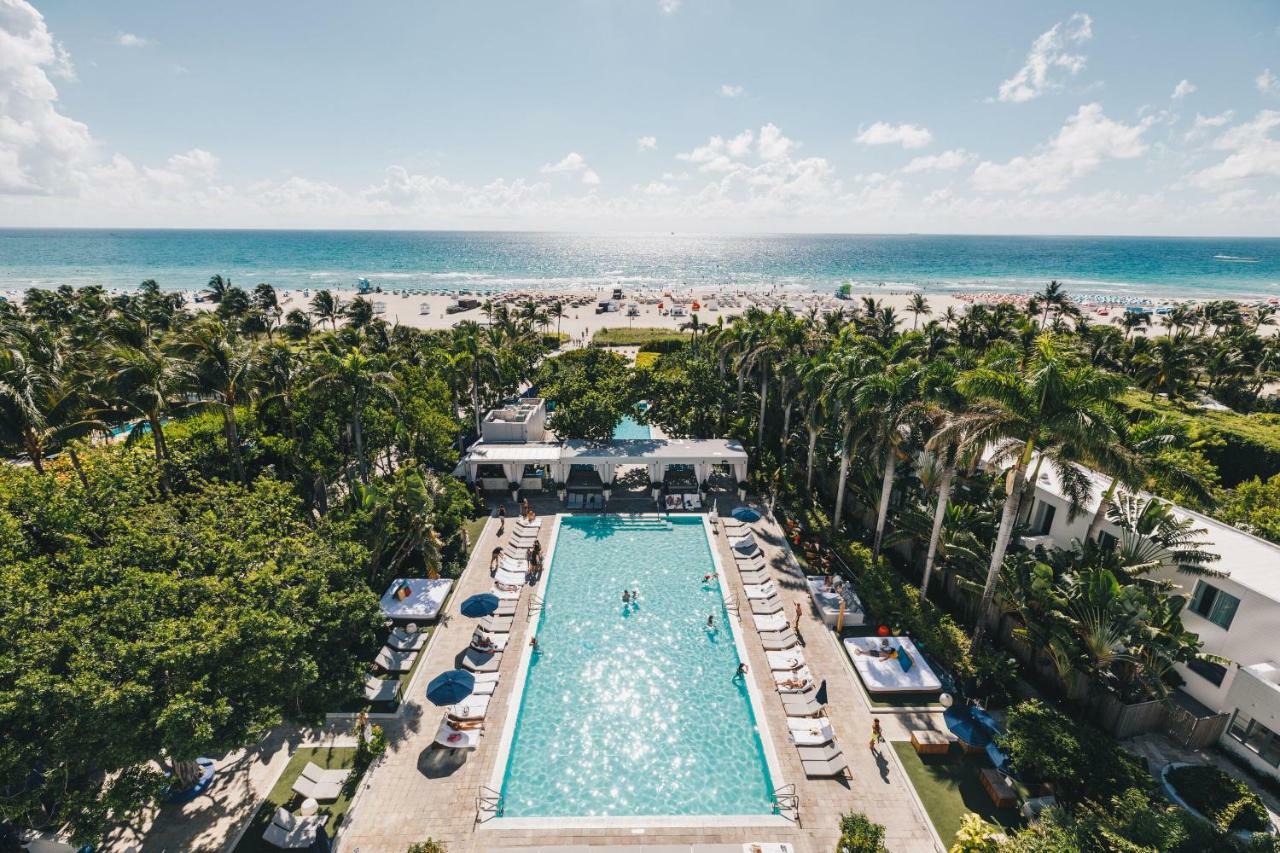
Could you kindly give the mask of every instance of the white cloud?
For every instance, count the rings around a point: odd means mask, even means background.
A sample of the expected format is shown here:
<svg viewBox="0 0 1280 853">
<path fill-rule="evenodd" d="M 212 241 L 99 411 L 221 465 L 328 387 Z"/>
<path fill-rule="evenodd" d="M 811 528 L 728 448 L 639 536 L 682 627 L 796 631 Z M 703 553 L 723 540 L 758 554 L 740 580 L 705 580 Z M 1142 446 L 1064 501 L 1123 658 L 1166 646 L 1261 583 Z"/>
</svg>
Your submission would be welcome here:
<svg viewBox="0 0 1280 853">
<path fill-rule="evenodd" d="M 1148 116 L 1133 126 L 1109 119 L 1104 115 L 1100 103 L 1082 105 L 1067 121 L 1055 137 L 1033 155 L 1016 157 L 1004 164 L 985 161 L 979 164 L 972 175 L 975 188 L 985 192 L 1010 192 L 1026 190 L 1036 193 L 1058 192 L 1076 180 L 1093 171 L 1106 159 L 1131 159 L 1142 155 L 1148 147 L 1141 137 L 1155 120 Z"/>
<path fill-rule="evenodd" d="M 1073 46 L 1082 44 L 1092 38 L 1092 18 L 1085 13 L 1075 13 L 1067 21 L 1058 23 L 1035 39 L 1022 67 L 1010 78 L 1001 83 L 998 92 L 998 100 L 1018 103 L 1031 100 L 1061 85 L 1055 78 L 1059 70 L 1072 77 L 1085 68 L 1086 58 L 1083 54 L 1070 52 Z"/>
<path fill-rule="evenodd" d="M 721 96 L 728 98 L 735 98 L 744 94 L 745 90 L 743 86 L 739 85 L 725 83 L 720 86 L 719 92 Z"/>
<path fill-rule="evenodd" d="M 762 128 L 758 137 L 757 150 L 761 160 L 770 161 L 780 160 L 787 157 L 794 144 L 792 140 L 783 135 L 780 129 L 770 122 Z"/>
<path fill-rule="evenodd" d="M 0 10 L 0 194 L 44 194 L 67 190 L 77 179 L 77 169 L 89 160 L 93 152 L 93 142 L 87 126 L 64 115 L 58 109 L 58 94 L 49 74 L 66 78 L 74 75 L 68 54 L 52 37 L 41 14 L 25 0 L 6 0 Z"/>
<path fill-rule="evenodd" d="M 633 190 L 637 191 L 647 196 L 668 196 L 673 195 L 678 191 L 677 188 L 663 181 L 654 181 L 644 185 L 634 185 Z"/>
<path fill-rule="evenodd" d="M 1175 87 L 1171 95 L 1172 99 L 1181 99 L 1197 91 L 1197 86 L 1186 79 L 1182 79 Z"/>
<path fill-rule="evenodd" d="M 905 173 L 913 173 L 933 171 L 951 171 L 966 165 L 976 159 L 976 155 L 961 149 L 952 149 L 933 155 L 922 156 L 914 158 L 901 170 Z"/>
<path fill-rule="evenodd" d="M 1241 181 L 1265 177 L 1280 177 L 1280 139 L 1274 138 L 1273 131 L 1280 126 L 1280 110 L 1262 110 L 1252 120 L 1227 129 L 1213 143 L 1212 147 L 1217 150 L 1230 152 L 1224 160 L 1189 176 L 1190 184 L 1210 191 L 1237 188 Z"/>
<path fill-rule="evenodd" d="M 1234 110 L 1227 110 L 1219 114 L 1208 116 L 1197 113 L 1194 119 L 1192 129 L 1186 133 L 1185 139 L 1189 141 L 1205 135 L 1210 129 L 1224 126 L 1230 122 L 1234 115 Z"/>
<path fill-rule="evenodd" d="M 867 145 L 899 144 L 905 149 L 915 149 L 927 146 L 932 140 L 932 133 L 926 128 L 908 123 L 893 125 L 882 121 L 878 121 L 863 130 L 856 136 L 854 141 Z"/>
<path fill-rule="evenodd" d="M 1269 95 L 1274 94 L 1280 94 L 1280 80 L 1268 67 L 1255 78 L 1255 84 L 1259 92 Z"/>
<path fill-rule="evenodd" d="M 658 0 L 658 7 L 661 14 L 669 16 L 675 14 L 679 9 L 681 5 L 681 0 Z"/>
<path fill-rule="evenodd" d="M 636 141 L 637 149 L 640 151 L 646 151 L 655 149 L 657 145 L 657 139 L 653 136 L 641 136 Z"/>
<path fill-rule="evenodd" d="M 589 185 L 597 185 L 601 182 L 598 174 L 589 167 L 584 157 L 577 152 L 571 152 L 555 164 L 550 163 L 542 165 L 540 172 L 546 174 L 566 173 L 573 174 L 579 174 L 582 182 Z"/>
<path fill-rule="evenodd" d="M 124 32 L 119 32 L 116 40 L 118 45 L 123 47 L 132 48 L 144 47 L 151 44 L 150 40 L 132 33 Z"/>
</svg>

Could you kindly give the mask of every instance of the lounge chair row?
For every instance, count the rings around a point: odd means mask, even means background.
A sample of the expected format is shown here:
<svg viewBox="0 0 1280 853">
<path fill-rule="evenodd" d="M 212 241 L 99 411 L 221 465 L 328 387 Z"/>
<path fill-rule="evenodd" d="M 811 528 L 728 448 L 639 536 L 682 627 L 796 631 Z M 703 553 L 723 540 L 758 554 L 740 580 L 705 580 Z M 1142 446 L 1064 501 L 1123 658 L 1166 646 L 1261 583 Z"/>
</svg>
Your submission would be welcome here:
<svg viewBox="0 0 1280 853">
<path fill-rule="evenodd" d="M 402 628 L 398 627 L 391 630 L 385 645 L 374 659 L 374 664 L 385 673 L 391 676 L 410 671 L 417 656 L 425 645 L 428 636 L 426 631 L 410 632 Z M 371 676 L 366 680 L 364 691 L 366 702 L 390 702 L 396 699 L 400 684 L 399 679 L 394 677 L 386 678 Z"/>
<path fill-rule="evenodd" d="M 848 762 L 837 743 L 823 705 L 817 701 L 817 689 L 797 635 L 786 617 L 783 601 L 767 570 L 763 556 L 746 526 L 741 521 L 720 519 L 733 547 L 736 567 L 741 577 L 757 631 L 765 650 L 772 677 L 787 716 L 789 738 L 796 747 L 805 775 L 812 778 L 842 777 L 848 774 Z M 750 538 L 755 551 L 739 546 Z"/>
</svg>

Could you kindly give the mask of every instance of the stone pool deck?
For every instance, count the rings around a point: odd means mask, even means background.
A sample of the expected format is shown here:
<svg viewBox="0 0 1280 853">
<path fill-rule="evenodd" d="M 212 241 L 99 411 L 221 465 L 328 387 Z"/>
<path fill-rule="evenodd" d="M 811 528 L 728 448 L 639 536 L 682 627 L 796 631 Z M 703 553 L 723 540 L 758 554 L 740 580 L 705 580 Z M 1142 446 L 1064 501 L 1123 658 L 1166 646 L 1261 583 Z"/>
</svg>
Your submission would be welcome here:
<svg viewBox="0 0 1280 853">
<path fill-rule="evenodd" d="M 851 767 L 852 781 L 806 779 L 787 735 L 782 705 L 773 688 L 765 656 L 749 615 L 741 624 L 751 669 L 763 696 L 766 720 L 782 775 L 777 784 L 793 783 L 800 798 L 800 824 L 776 827 L 699 827 L 696 816 L 686 826 L 595 829 L 517 830 L 476 823 L 477 797 L 492 774 L 513 685 L 523 643 L 528 643 L 529 599 L 542 589 L 524 589 L 486 724 L 486 735 L 476 750 L 454 751 L 432 745 L 442 711 L 424 700 L 421 689 L 430 677 L 453 667 L 468 643 L 476 621 L 459 615 L 458 606 L 466 597 L 490 589 L 489 554 L 510 537 L 511 522 L 501 538 L 494 518 L 484 529 L 418 673 L 402 719 L 385 724 L 390 745 L 383 761 L 369 774 L 349 822 L 339 835 L 340 853 L 402 853 L 410 844 L 430 838 L 447 843 L 450 853 L 566 846 L 614 846 L 675 847 L 767 841 L 790 842 L 799 853 L 833 850 L 841 814 L 857 810 L 886 827 L 888 849 L 902 853 L 942 849 L 892 749 L 885 745 L 876 755 L 866 748 L 873 714 L 835 636 L 813 615 L 803 578 L 793 575 L 781 531 L 769 520 L 753 525 L 791 617 L 796 601 L 802 605 L 801 633 L 807 644 L 804 652 L 816 680 L 827 679 L 832 725 Z M 878 714 L 889 739 L 906 739 L 911 728 L 928 728 L 928 715 Z M 723 534 L 715 539 L 735 600 L 745 603 L 745 597 Z M 553 501 L 537 501 L 534 507 L 544 518 L 559 509 Z M 550 518 L 539 533 L 544 549 L 549 545 Z"/>
</svg>

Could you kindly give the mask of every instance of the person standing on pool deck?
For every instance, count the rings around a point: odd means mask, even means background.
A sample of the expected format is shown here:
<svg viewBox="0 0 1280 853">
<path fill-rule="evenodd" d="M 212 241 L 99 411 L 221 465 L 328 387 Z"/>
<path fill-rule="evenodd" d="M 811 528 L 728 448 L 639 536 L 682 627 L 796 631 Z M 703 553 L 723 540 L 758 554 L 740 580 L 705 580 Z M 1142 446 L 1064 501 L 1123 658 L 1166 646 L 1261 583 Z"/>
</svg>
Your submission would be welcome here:
<svg viewBox="0 0 1280 853">
<path fill-rule="evenodd" d="M 498 509 L 499 525 L 497 535 L 500 537 L 504 535 L 505 531 L 505 521 L 506 519 L 505 504 L 500 504 Z"/>
<path fill-rule="evenodd" d="M 873 720 L 869 747 L 872 752 L 877 752 L 877 747 L 879 743 L 884 741 L 884 736 L 881 727 L 879 719 L 877 718 Z"/>
</svg>

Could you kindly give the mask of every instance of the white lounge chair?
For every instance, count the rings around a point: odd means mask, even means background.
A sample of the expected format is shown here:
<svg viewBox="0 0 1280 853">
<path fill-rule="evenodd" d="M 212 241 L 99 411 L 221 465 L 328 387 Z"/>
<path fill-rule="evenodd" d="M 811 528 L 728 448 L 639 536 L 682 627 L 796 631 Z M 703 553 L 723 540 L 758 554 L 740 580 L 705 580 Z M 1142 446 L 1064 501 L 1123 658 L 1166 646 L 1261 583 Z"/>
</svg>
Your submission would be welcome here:
<svg viewBox="0 0 1280 853">
<path fill-rule="evenodd" d="M 776 596 L 778 592 L 772 581 L 768 581 L 762 584 L 754 584 L 744 583 L 745 594 L 748 599 L 765 599 Z"/>
<path fill-rule="evenodd" d="M 494 577 L 494 582 L 502 586 L 515 587 L 521 587 L 525 584 L 526 574 L 522 571 L 513 571 L 500 568 Z"/>
<path fill-rule="evenodd" d="M 517 612 L 518 606 L 518 594 L 511 598 L 500 601 L 498 608 L 492 616 L 500 618 L 513 618 Z M 491 594 L 496 594 L 496 592 L 491 590 Z"/>
<path fill-rule="evenodd" d="M 768 651 L 765 653 L 772 671 L 794 671 L 806 665 L 805 657 L 799 649 L 787 651 Z"/>
<path fill-rule="evenodd" d="M 394 628 L 390 633 L 386 642 L 387 646 L 397 651 L 410 652 L 417 652 L 425 645 L 428 635 L 425 631 L 410 633 L 400 628 Z"/>
<path fill-rule="evenodd" d="M 760 639 L 766 651 L 782 651 L 799 648 L 801 644 L 798 637 L 789 627 L 782 630 L 771 632 L 760 632 Z"/>
<path fill-rule="evenodd" d="M 749 601 L 753 615 L 765 615 L 781 613 L 785 610 L 785 606 L 779 597 L 774 596 L 767 599 L 759 599 Z"/>
<path fill-rule="evenodd" d="M 744 584 L 760 585 L 770 581 L 769 574 L 763 570 L 757 570 L 759 571 L 743 572 L 740 576 Z"/>
<path fill-rule="evenodd" d="M 783 631 L 789 629 L 790 625 L 784 614 L 780 613 L 765 615 L 753 615 L 753 620 L 757 631 L 764 632 L 772 632 Z"/>
<path fill-rule="evenodd" d="M 843 754 L 840 748 L 834 741 L 822 746 L 803 746 L 797 747 L 797 752 L 802 761 L 830 761 L 840 757 Z"/>
<path fill-rule="evenodd" d="M 388 646 L 384 646 L 380 651 L 374 661 L 377 666 L 390 673 L 400 673 L 409 671 L 417 657 L 418 652 L 410 652 L 398 651 Z"/>
<path fill-rule="evenodd" d="M 263 835 L 263 840 L 281 849 L 305 849 L 315 843 L 317 832 L 327 821 L 327 817 L 322 815 L 306 817 L 296 817 L 285 808 L 277 808 L 272 821 Z"/>
<path fill-rule="evenodd" d="M 839 777 L 847 775 L 848 763 L 844 756 L 841 754 L 832 760 L 818 761 L 802 760 L 802 767 L 807 777 L 814 778 L 820 778 Z"/>
<path fill-rule="evenodd" d="M 502 652 L 483 653 L 469 647 L 464 654 L 462 664 L 463 668 L 473 672 L 496 672 L 501 664 Z"/>
<path fill-rule="evenodd" d="M 458 727 L 451 724 L 448 719 L 442 719 L 434 742 L 448 748 L 456 749 L 477 747 L 484 732 L 482 725 L 472 727 L 468 725 Z"/>
<path fill-rule="evenodd" d="M 293 785 L 292 790 L 304 798 L 309 797 L 319 801 L 327 801 L 336 800 L 340 795 L 344 784 L 350 774 L 350 769 L 324 769 L 312 762 L 308 762 Z"/>
<path fill-rule="evenodd" d="M 829 720 L 825 718 L 798 718 L 788 717 L 787 721 L 790 738 L 796 746 L 821 746 L 834 740 L 834 733 Z"/>
<path fill-rule="evenodd" d="M 400 684 L 399 679 L 381 679 L 371 676 L 366 681 L 364 692 L 365 700 L 371 702 L 387 702 L 394 701 L 397 697 Z"/>
<path fill-rule="evenodd" d="M 491 634 L 478 627 L 473 633 L 470 647 L 478 651 L 499 652 L 504 651 L 508 643 L 510 634 L 506 633 Z"/>
<path fill-rule="evenodd" d="M 808 718 L 822 716 L 824 707 L 816 701 L 814 690 L 808 690 L 797 693 L 789 694 L 779 694 L 783 704 L 784 712 L 788 717 L 799 718 Z"/>
<path fill-rule="evenodd" d="M 762 570 L 767 568 L 765 561 L 762 555 L 757 555 L 750 557 L 743 557 L 735 556 L 735 564 L 740 572 Z"/>
<path fill-rule="evenodd" d="M 775 684 L 780 692 L 798 692 L 813 683 L 812 675 L 807 666 L 794 671 L 773 673 Z"/>
<path fill-rule="evenodd" d="M 514 616 L 501 616 L 494 614 L 484 617 L 479 623 L 479 627 L 483 630 L 489 633 L 509 633 L 514 620 Z"/>
</svg>

